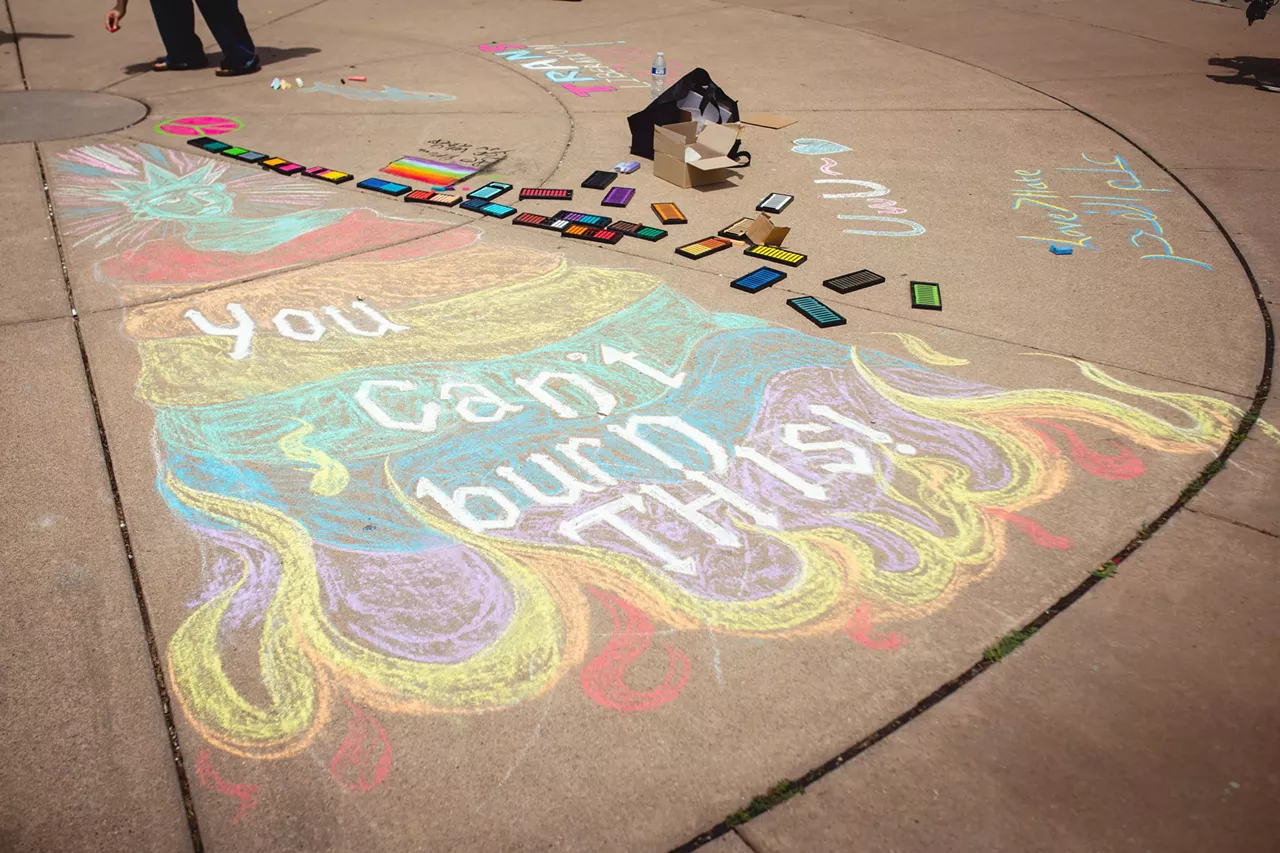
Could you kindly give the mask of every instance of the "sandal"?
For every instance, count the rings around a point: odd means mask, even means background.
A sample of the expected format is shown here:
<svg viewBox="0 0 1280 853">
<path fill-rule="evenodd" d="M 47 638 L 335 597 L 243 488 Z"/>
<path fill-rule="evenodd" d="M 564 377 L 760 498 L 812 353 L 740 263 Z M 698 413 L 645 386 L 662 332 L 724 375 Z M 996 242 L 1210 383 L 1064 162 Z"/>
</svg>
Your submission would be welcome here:
<svg viewBox="0 0 1280 853">
<path fill-rule="evenodd" d="M 167 57 L 160 57 L 152 64 L 152 70 L 157 72 L 168 71 L 175 71 L 196 70 L 203 69 L 208 67 L 208 59 L 203 57 L 199 61 L 190 63 L 172 62 L 168 61 Z"/>
<path fill-rule="evenodd" d="M 215 72 L 216 76 L 223 77 L 229 77 L 240 76 L 255 73 L 261 70 L 261 62 L 257 56 L 247 65 L 237 68 L 229 68 L 224 66 L 219 67 Z"/>
</svg>

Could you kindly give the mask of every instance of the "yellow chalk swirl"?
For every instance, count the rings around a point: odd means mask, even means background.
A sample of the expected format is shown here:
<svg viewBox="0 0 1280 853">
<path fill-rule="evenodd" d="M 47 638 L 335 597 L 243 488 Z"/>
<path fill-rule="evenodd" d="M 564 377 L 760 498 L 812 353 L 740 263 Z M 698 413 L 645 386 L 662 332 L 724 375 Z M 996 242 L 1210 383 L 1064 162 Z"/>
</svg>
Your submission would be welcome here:
<svg viewBox="0 0 1280 853">
<path fill-rule="evenodd" d="M 220 623 L 245 576 L 195 610 L 169 641 L 169 669 L 177 696 L 191 720 L 206 738 L 231 752 L 256 757 L 281 757 L 303 750 L 327 717 L 330 678 L 372 707 L 400 711 L 480 711 L 521 702 L 551 687 L 565 669 L 564 649 L 568 646 L 578 658 L 586 642 L 583 623 L 571 622 L 574 633 L 568 636 L 559 613 L 564 606 L 541 581 L 518 561 L 496 555 L 494 562 L 509 586 L 517 606 L 510 623 L 494 643 L 481 652 L 456 663 L 423 663 L 377 652 L 342 634 L 331 622 L 323 609 L 311 537 L 300 523 L 271 507 L 190 488 L 169 472 L 165 484 L 179 500 L 215 520 L 249 534 L 280 557 L 281 577 L 263 619 L 259 656 L 261 680 L 268 701 L 256 704 L 237 690 L 222 668 L 218 635 Z"/>
<path fill-rule="evenodd" d="M 305 438 L 313 432 L 314 428 L 310 423 L 300 422 L 300 426 L 282 437 L 278 444 L 281 451 L 286 457 L 294 460 L 316 466 L 310 482 L 310 489 L 313 493 L 327 497 L 332 497 L 341 493 L 349 483 L 350 477 L 344 465 L 321 450 L 305 445 Z"/>
<path fill-rule="evenodd" d="M 1172 423 L 1141 409 L 1091 393 L 1052 389 L 998 391 L 966 397 L 930 397 L 887 384 L 850 348 L 851 364 L 864 383 L 888 401 L 923 418 L 966 429 L 991 443 L 1007 469 L 1003 486 L 975 485 L 975 472 L 956 458 L 882 448 L 889 460 L 875 472 L 876 487 L 888 502 L 911 507 L 932 519 L 924 526 L 887 512 L 833 512 L 830 524 L 808 529 L 775 530 L 734 522 L 750 536 L 773 539 L 790 550 L 795 564 L 788 583 L 768 594 L 750 600 L 722 600 L 687 589 L 678 579 L 628 554 L 586 546 L 533 543 L 473 533 L 407 496 L 386 462 L 382 470 L 390 494 L 421 524 L 474 550 L 505 580 L 515 606 L 509 623 L 485 650 L 452 663 L 425 663 L 377 651 L 344 634 L 325 614 L 312 538 L 301 523 L 271 506 L 196 489 L 167 472 L 164 482 L 177 500 L 215 522 L 241 531 L 279 558 L 280 577 L 262 616 L 257 650 L 260 685 L 244 691 L 224 671 L 221 635 L 230 605 L 244 590 L 250 569 L 191 613 L 169 643 L 169 668 L 176 695 L 190 720 L 207 739 L 225 749 L 246 756 L 279 758 L 303 750 L 327 720 L 331 695 L 337 685 L 371 707 L 401 712 L 479 712 L 506 707 L 538 695 L 586 658 L 591 610 L 583 587 L 592 586 L 614 592 L 667 626 L 749 636 L 796 636 L 831 632 L 845 625 L 861 603 L 874 600 L 878 620 L 916 618 L 942 607 L 959 591 L 999 563 L 1005 551 L 1005 521 L 987 510 L 1018 510 L 1047 500 L 1066 486 L 1073 465 L 1034 425 L 1044 419 L 1091 424 L 1125 436 L 1140 446 L 1167 453 L 1211 453 L 1230 435 L 1240 411 L 1229 403 L 1198 395 L 1149 392 L 1121 382 L 1091 364 L 1075 361 L 1085 378 L 1113 391 L 1149 399 L 1178 411 L 1183 423 Z M 305 443 L 311 425 L 302 423 L 279 442 L 288 457 L 315 467 L 311 489 L 320 494 L 339 494 L 348 479 L 342 464 Z M 916 555 L 915 565 L 904 571 L 884 571 L 870 528 L 895 538 Z"/>
<path fill-rule="evenodd" d="M 970 364 L 970 360 L 948 356 L 939 352 L 919 337 L 905 333 L 883 332 L 873 334 L 886 335 L 896 337 L 911 354 L 918 360 L 928 364 L 939 366 L 959 366 Z"/>
</svg>

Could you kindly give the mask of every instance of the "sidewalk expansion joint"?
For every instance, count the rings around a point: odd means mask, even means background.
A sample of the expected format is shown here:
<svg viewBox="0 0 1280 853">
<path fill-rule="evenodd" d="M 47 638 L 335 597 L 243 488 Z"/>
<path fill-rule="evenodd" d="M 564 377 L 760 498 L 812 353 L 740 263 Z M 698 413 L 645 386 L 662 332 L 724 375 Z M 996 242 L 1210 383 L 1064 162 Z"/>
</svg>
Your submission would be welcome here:
<svg viewBox="0 0 1280 853">
<path fill-rule="evenodd" d="M 1274 539 L 1280 539 L 1280 534 L 1273 532 L 1233 519 L 1208 511 L 1189 506 L 1186 511 L 1220 522 L 1232 525 Z"/>
<path fill-rule="evenodd" d="M 181 750 L 150 615 L 145 600 L 126 521 L 123 504 L 81 326 L 71 285 L 66 255 L 53 206 L 47 171 L 39 145 L 33 144 L 49 224 L 54 237 L 63 283 L 70 308 L 72 321 L 113 500 L 118 525 L 150 659 L 154 679 L 165 723 L 189 832 L 193 853 L 203 853 L 204 848 Z M 21 45 L 9 0 L 5 0 L 5 8 L 10 30 L 14 35 L 14 50 L 24 90 L 30 91 L 22 58 Z"/>
<path fill-rule="evenodd" d="M 10 32 L 13 36 L 13 42 L 16 60 L 22 85 L 24 91 L 30 91 L 29 86 L 21 53 L 20 40 L 12 12 L 9 0 L 5 0 L 5 8 Z"/>
<path fill-rule="evenodd" d="M 145 598 L 127 523 L 119 484 L 110 449 L 103 417 L 79 316 L 76 310 L 65 251 L 53 206 L 43 157 L 37 145 L 36 158 L 44 194 L 47 213 L 54 236 L 66 294 L 71 307 L 71 317 L 111 491 L 118 525 L 151 664 L 153 677 L 165 723 L 191 840 L 193 853 L 203 853 L 204 848 L 191 793 L 191 789 L 175 724 L 171 700 L 166 683 L 150 614 Z"/>
</svg>

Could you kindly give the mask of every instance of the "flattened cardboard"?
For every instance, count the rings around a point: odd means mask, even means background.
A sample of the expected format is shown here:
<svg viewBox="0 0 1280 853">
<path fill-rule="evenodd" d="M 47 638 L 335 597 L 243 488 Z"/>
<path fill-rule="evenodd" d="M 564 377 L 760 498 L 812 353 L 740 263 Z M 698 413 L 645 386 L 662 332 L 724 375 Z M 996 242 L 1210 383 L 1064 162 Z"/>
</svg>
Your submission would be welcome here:
<svg viewBox="0 0 1280 853">
<path fill-rule="evenodd" d="M 737 140 L 741 129 L 740 124 L 705 124 L 700 132 L 695 121 L 654 127 L 654 176 L 686 189 L 726 181 L 736 173 L 729 171 L 739 165 L 728 154 Z"/>
</svg>

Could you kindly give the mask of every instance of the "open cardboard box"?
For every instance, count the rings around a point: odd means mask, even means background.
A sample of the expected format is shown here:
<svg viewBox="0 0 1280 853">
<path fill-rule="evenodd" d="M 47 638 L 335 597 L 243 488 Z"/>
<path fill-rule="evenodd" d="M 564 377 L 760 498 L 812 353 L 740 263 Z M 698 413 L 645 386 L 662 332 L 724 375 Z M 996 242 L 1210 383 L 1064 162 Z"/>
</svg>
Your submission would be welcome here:
<svg viewBox="0 0 1280 853">
<path fill-rule="evenodd" d="M 746 229 L 746 235 L 749 241 L 755 245 L 771 246 L 780 247 L 791 229 L 787 227 L 775 226 L 769 216 L 761 212 L 756 218 L 754 223 Z"/>
<path fill-rule="evenodd" d="M 707 123 L 698 131 L 698 122 L 688 121 L 675 124 L 654 127 L 654 174 L 659 178 L 686 189 L 726 181 L 736 173 L 730 171 L 739 164 L 727 155 L 738 138 L 742 126 L 736 123 L 726 124 Z"/>
<path fill-rule="evenodd" d="M 780 247 L 789 233 L 790 228 L 775 226 L 767 214 L 761 213 L 754 217 L 744 217 L 719 232 L 719 236 L 745 241 L 755 245 L 771 246 Z"/>
</svg>

